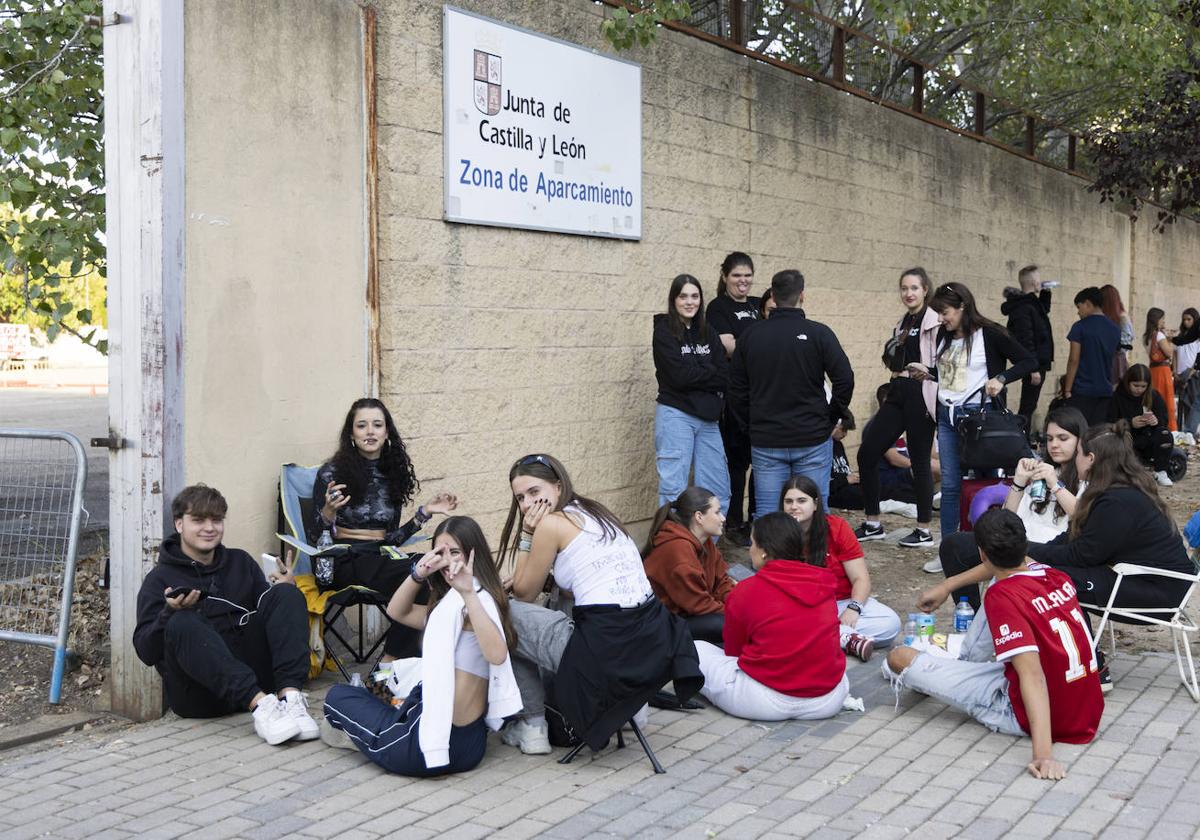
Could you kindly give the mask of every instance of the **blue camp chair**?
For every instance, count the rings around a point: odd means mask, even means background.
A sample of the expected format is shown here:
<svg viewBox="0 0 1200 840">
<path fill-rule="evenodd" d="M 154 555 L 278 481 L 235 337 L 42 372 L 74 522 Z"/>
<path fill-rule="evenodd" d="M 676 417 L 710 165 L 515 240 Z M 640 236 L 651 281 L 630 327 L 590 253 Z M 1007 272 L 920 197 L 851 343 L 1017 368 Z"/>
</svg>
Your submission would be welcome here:
<svg viewBox="0 0 1200 840">
<path fill-rule="evenodd" d="M 279 484 L 280 492 L 278 523 L 278 533 L 292 538 L 293 545 L 281 543 L 281 553 L 289 549 L 296 552 L 295 573 L 307 600 L 310 613 L 320 615 L 319 641 L 327 659 L 333 662 L 346 680 L 351 675 L 326 637 L 332 636 L 348 651 L 356 664 L 381 659 L 389 621 L 386 614 L 387 598 L 380 593 L 366 587 L 352 586 L 329 594 L 318 592 L 314 578 L 311 582 L 299 580 L 301 576 L 313 577 L 313 562 L 311 554 L 293 544 L 308 545 L 304 524 L 311 518 L 313 511 L 312 492 L 319 467 L 284 464 L 281 469 Z M 344 638 L 334 625 L 347 609 L 358 607 L 358 630 L 353 642 Z M 375 639 L 369 639 L 366 634 L 366 618 L 372 607 L 383 615 L 385 628 Z M 418 543 L 427 538 L 416 535 L 404 545 Z"/>
</svg>

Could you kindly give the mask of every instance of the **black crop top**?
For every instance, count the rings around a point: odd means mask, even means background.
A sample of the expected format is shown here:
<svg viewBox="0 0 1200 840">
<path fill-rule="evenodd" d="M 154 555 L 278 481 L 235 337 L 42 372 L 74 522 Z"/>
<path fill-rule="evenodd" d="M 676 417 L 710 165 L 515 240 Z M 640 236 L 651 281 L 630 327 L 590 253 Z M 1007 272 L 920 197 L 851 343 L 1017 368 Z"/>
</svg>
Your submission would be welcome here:
<svg viewBox="0 0 1200 840">
<path fill-rule="evenodd" d="M 364 498 L 352 498 L 350 503 L 339 509 L 336 516 L 336 526 L 360 530 L 381 530 L 386 533 L 385 540 L 388 544 L 401 545 L 424 525 L 414 517 L 399 526 L 401 510 L 392 502 L 389 489 L 375 461 L 365 461 L 367 480 Z M 334 477 L 333 465 L 327 462 L 318 470 L 313 489 L 313 513 L 307 529 L 309 543 L 315 545 L 322 531 L 330 527 L 321 514 L 328 484 Z"/>
</svg>

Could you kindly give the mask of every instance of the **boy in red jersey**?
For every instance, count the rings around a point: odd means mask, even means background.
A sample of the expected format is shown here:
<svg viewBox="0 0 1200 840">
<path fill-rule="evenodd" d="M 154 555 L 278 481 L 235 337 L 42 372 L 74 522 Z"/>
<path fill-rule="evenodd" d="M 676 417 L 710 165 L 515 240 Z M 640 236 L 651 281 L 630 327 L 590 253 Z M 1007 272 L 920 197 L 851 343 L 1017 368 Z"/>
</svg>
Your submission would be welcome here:
<svg viewBox="0 0 1200 840">
<path fill-rule="evenodd" d="M 1094 737 L 1104 707 L 1093 643 L 1071 580 L 1063 573 L 1026 558 L 1027 542 L 1023 523 L 1014 512 L 996 508 L 980 517 L 974 529 L 982 561 L 995 576 L 966 638 L 960 659 L 939 658 L 904 646 L 891 651 L 883 666 L 883 674 L 899 686 L 912 688 L 965 711 L 995 732 L 1033 737 L 1033 756 L 1027 770 L 1036 778 L 1062 779 L 1066 768 L 1052 757 L 1052 742 L 1087 743 Z M 988 647 L 994 649 L 996 661 L 981 661 Z"/>
</svg>

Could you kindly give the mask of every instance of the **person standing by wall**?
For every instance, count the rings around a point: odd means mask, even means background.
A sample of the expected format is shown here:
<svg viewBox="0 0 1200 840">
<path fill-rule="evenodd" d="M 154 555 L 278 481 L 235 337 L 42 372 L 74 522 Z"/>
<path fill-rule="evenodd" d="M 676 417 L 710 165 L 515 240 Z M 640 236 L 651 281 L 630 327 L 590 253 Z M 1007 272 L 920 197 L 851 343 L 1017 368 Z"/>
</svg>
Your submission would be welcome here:
<svg viewBox="0 0 1200 840">
<path fill-rule="evenodd" d="M 653 352 L 658 390 L 655 418 L 655 441 L 659 504 L 666 504 L 678 497 L 689 485 L 689 476 L 694 469 L 696 482 L 710 488 L 717 496 L 724 512 L 729 502 L 728 470 L 717 421 L 721 415 L 728 376 L 728 363 L 718 335 L 706 322 L 703 305 L 703 293 L 698 280 L 689 274 L 680 274 L 671 282 L 667 302 L 667 313 L 654 315 Z"/>
<path fill-rule="evenodd" d="M 831 430 L 853 398 L 854 378 L 850 363 L 835 334 L 825 325 L 808 319 L 803 309 L 805 278 L 798 270 L 788 269 L 773 275 L 771 287 L 777 307 L 769 319 L 744 332 L 732 358 L 729 398 L 738 424 L 749 432 L 756 498 L 756 516 L 771 511 L 787 479 L 796 474 L 809 476 L 820 490 L 823 504 L 827 506 L 832 458 Z M 827 401 L 823 387 L 827 375 L 832 385 L 832 402 Z"/>
<path fill-rule="evenodd" d="M 1106 422 L 1113 386 L 1111 378 L 1114 358 L 1120 342 L 1120 328 L 1103 314 L 1103 295 L 1098 287 L 1088 287 L 1081 290 L 1074 299 L 1079 319 L 1071 328 L 1068 334 L 1070 349 L 1064 383 L 1064 396 L 1070 406 L 1078 409 L 1090 424 Z"/>
<path fill-rule="evenodd" d="M 1147 313 L 1146 326 L 1143 336 L 1143 342 L 1148 352 L 1152 386 L 1163 399 L 1167 410 L 1168 430 L 1172 432 L 1177 431 L 1174 387 L 1172 371 L 1172 364 L 1175 353 L 1175 346 L 1171 337 L 1167 333 L 1164 310 L 1153 306 Z"/>
<path fill-rule="evenodd" d="M 1183 312 L 1179 329 L 1172 342 L 1176 348 L 1175 367 L 1175 390 L 1177 398 L 1178 426 L 1180 431 L 1194 432 L 1196 427 L 1196 402 L 1198 390 L 1195 365 L 1200 354 L 1200 311 L 1192 307 L 1188 307 Z"/>
<path fill-rule="evenodd" d="M 754 265 L 750 256 L 741 252 L 732 252 L 722 261 L 716 297 L 708 304 L 706 319 L 719 336 L 727 358 L 732 356 L 738 339 L 746 328 L 762 318 L 763 305 L 761 299 L 749 295 L 754 275 Z M 744 431 L 735 424 L 727 404 L 720 419 L 720 430 L 726 454 L 730 492 L 726 525 L 726 538 L 743 547 L 749 544 L 749 520 L 753 517 L 754 489 L 750 487 L 749 509 L 746 513 L 746 478 L 750 465 L 750 442 Z"/>
<path fill-rule="evenodd" d="M 1023 378 L 1021 396 L 1017 413 L 1025 419 L 1027 430 L 1033 430 L 1032 415 L 1036 407 L 1046 375 L 1052 367 L 1054 356 L 1054 343 L 1049 314 L 1051 302 L 1051 293 L 1049 289 L 1043 289 L 1038 266 L 1029 264 L 1018 272 L 1019 291 L 1005 292 L 1007 299 L 1001 308 L 1001 313 L 1008 316 L 1007 328 L 1014 338 L 1037 358 L 1038 368 Z"/>
<path fill-rule="evenodd" d="M 1135 336 L 1133 325 L 1127 314 L 1119 292 L 1114 285 L 1108 284 L 1101 287 L 1103 314 L 1121 329 L 1118 348 L 1114 356 L 1112 382 L 1115 387 L 1119 384 L 1128 368 L 1128 353 L 1132 350 Z"/>
<path fill-rule="evenodd" d="M 885 346 L 884 362 L 894 376 L 877 413 L 866 426 L 857 458 L 865 510 L 865 520 L 854 532 L 859 541 L 883 539 L 886 535 L 879 518 L 881 494 L 880 461 L 901 435 L 905 435 L 911 467 L 917 507 L 917 528 L 898 543 L 904 547 L 933 546 L 931 531 L 933 484 L 931 453 L 936 426 L 934 420 L 937 385 L 932 381 L 923 382 L 910 375 L 905 365 L 916 362 L 933 367 L 937 332 L 941 322 L 937 313 L 927 307 L 927 300 L 933 288 L 924 268 L 914 267 L 903 272 L 899 280 L 899 294 L 906 313 L 893 330 L 892 340 Z"/>
<path fill-rule="evenodd" d="M 936 368 L 930 368 L 922 362 L 910 363 L 906 369 L 917 379 L 934 378 L 937 383 L 938 448 L 941 461 L 942 491 L 940 530 L 943 539 L 959 529 L 959 511 L 963 472 L 960 461 L 961 438 L 958 430 L 959 419 L 967 414 L 982 411 L 985 398 L 996 398 L 1003 404 L 1002 393 L 1006 385 L 1036 369 L 1036 359 L 1003 328 L 979 313 L 972 292 L 962 283 L 950 282 L 938 287 L 928 305 L 940 315 L 942 324 L 937 337 Z"/>
</svg>

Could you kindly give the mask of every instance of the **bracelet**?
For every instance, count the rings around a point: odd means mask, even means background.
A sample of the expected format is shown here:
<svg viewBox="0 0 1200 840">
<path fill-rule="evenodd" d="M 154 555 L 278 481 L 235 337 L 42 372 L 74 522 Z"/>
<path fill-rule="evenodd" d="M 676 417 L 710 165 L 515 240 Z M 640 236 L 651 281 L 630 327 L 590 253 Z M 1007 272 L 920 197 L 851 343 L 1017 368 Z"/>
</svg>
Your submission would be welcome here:
<svg viewBox="0 0 1200 840">
<path fill-rule="evenodd" d="M 1027 489 L 1028 485 L 1021 485 L 1017 484 L 1015 480 L 1010 485 L 1013 489 L 1017 489 L 1019 491 L 1023 491 Z"/>
<path fill-rule="evenodd" d="M 418 507 L 414 517 L 421 525 L 427 522 L 432 518 L 432 515 L 425 511 L 424 506 L 422 505 Z"/>
<path fill-rule="evenodd" d="M 531 550 L 532 544 L 531 538 L 523 537 L 518 541 L 517 552 L 527 552 Z"/>
<path fill-rule="evenodd" d="M 851 600 L 846 606 L 845 609 L 853 610 L 861 615 L 863 611 L 863 608 L 861 604 L 855 600 Z"/>
<path fill-rule="evenodd" d="M 413 581 L 419 585 L 425 585 L 427 582 L 427 578 L 420 576 L 417 572 L 418 561 L 413 563 L 410 572 L 410 576 Z"/>
</svg>

